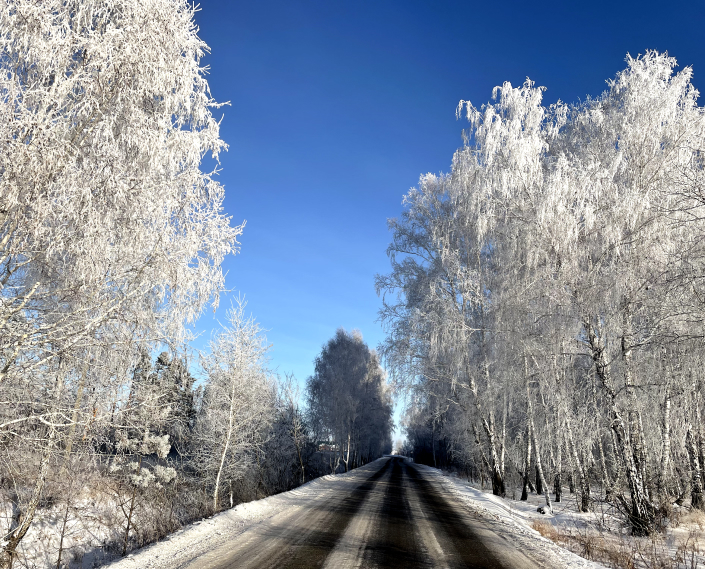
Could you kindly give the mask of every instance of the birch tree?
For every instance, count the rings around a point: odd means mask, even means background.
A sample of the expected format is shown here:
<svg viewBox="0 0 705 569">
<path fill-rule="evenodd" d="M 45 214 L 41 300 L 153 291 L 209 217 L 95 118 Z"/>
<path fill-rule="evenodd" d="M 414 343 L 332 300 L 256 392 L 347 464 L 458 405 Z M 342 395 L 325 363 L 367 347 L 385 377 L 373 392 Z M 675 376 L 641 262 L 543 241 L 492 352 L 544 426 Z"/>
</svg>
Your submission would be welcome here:
<svg viewBox="0 0 705 569">
<path fill-rule="evenodd" d="M 693 366 L 704 335 L 702 325 L 703 223 L 705 113 L 698 105 L 690 67 L 675 73 L 675 59 L 652 51 L 636 58 L 627 56 L 627 68 L 615 76 L 601 96 L 573 106 L 560 102 L 547 108 L 542 103 L 542 90 L 529 81 L 516 88 L 507 83 L 495 89 L 492 102 L 478 108 L 462 100 L 457 111 L 471 121 L 463 147 L 455 153 L 450 175 L 424 176 L 405 198 L 403 215 L 390 223 L 394 238 L 388 250 L 393 272 L 377 278 L 377 287 L 385 302 L 380 315 L 389 335 L 380 349 L 398 389 L 421 390 L 426 405 L 456 406 L 464 412 L 444 414 L 461 425 L 443 428 L 439 436 L 478 444 L 478 459 L 493 475 L 495 492 L 502 492 L 499 480 L 505 477 L 505 458 L 511 455 L 527 489 L 528 458 L 533 450 L 538 471 L 556 469 L 554 481 L 559 496 L 564 453 L 581 490 L 580 510 L 590 509 L 589 465 L 598 461 L 608 494 L 622 509 L 636 535 L 648 534 L 655 529 L 657 499 L 669 500 L 666 489 L 681 486 L 671 473 L 674 455 L 691 474 L 692 506 L 701 504 L 702 405 L 700 371 Z M 523 391 L 528 368 L 537 391 L 529 393 L 525 416 L 518 413 L 516 398 L 497 395 Z M 676 393 L 683 413 L 676 437 L 673 433 L 672 400 Z M 661 414 L 653 415 L 653 398 L 663 402 Z M 523 353 L 531 364 L 525 368 L 517 353 Z M 658 497 L 651 481 L 662 480 Z M 507 444 L 522 444 L 507 456 Z"/>
<path fill-rule="evenodd" d="M 200 164 L 206 154 L 216 158 L 227 147 L 219 136 L 219 123 L 212 113 L 219 105 L 212 100 L 200 61 L 208 48 L 198 37 L 193 18 L 195 7 L 180 0 L 150 0 L 143 2 L 88 0 L 10 0 L 0 7 L 0 241 L 0 384 L 3 388 L 3 416 L 14 422 L 13 412 L 36 377 L 46 378 L 42 404 L 21 421 L 46 433 L 27 440 L 43 441 L 32 493 L 19 523 L 3 541 L 2 566 L 10 566 L 16 547 L 32 521 L 58 441 L 75 430 L 76 421 L 71 419 L 87 389 L 82 370 L 91 352 L 124 351 L 128 360 L 138 344 L 163 340 L 178 342 L 187 338 L 185 324 L 193 323 L 210 300 L 216 303 L 223 286 L 222 262 L 226 255 L 236 252 L 241 226 L 233 226 L 221 210 L 224 194 L 212 171 L 201 171 Z M 24 435 L 5 420 L 1 429 L 9 439 Z M 124 385 L 129 373 L 111 376 Z M 79 390 L 66 389 L 78 377 Z"/>
<path fill-rule="evenodd" d="M 0 182 L 0 321 L 2 328 L 0 381 L 89 341 L 104 322 L 116 320 L 152 334 L 183 337 L 183 322 L 193 322 L 204 306 L 223 288 L 222 259 L 236 250 L 236 238 L 243 226 L 233 227 L 221 212 L 224 188 L 199 167 L 206 152 L 216 158 L 226 146 L 219 138 L 219 123 L 211 114 L 217 104 L 211 99 L 200 60 L 208 48 L 196 35 L 192 6 L 177 0 L 108 3 L 97 0 L 56 0 L 39 4 L 26 0 L 12 0 L 0 10 L 0 38 L 2 53 L 0 80 L 1 145 Z"/>
<path fill-rule="evenodd" d="M 276 391 L 273 379 L 266 366 L 266 354 L 268 347 L 260 327 L 253 318 L 245 315 L 246 302 L 239 300 L 228 311 L 228 326 L 218 333 L 210 344 L 210 353 L 203 357 L 202 364 L 207 377 L 202 404 L 197 419 L 193 443 L 193 451 L 196 465 L 209 479 L 209 484 L 212 488 L 213 512 L 218 511 L 220 493 L 226 483 L 232 489 L 232 483 L 244 475 L 266 439 L 267 429 L 274 420 Z"/>
</svg>

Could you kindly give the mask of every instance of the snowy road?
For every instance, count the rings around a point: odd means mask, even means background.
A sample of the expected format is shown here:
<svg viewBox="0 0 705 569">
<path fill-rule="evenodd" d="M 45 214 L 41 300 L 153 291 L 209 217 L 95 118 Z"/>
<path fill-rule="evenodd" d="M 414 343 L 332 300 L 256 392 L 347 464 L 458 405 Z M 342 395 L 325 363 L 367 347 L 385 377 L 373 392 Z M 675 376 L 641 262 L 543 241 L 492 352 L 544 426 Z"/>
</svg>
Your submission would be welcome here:
<svg viewBox="0 0 705 569">
<path fill-rule="evenodd" d="M 443 489 L 412 464 L 398 457 L 376 462 L 377 468 L 368 477 L 352 487 L 300 508 L 287 509 L 253 526 L 234 539 L 222 544 L 184 566 L 190 569 L 301 568 L 406 568 L 419 567 L 450 568 L 463 567 L 501 569 L 539 568 L 507 540 L 485 528 L 480 520 L 461 507 L 455 506 L 444 496 Z"/>
</svg>

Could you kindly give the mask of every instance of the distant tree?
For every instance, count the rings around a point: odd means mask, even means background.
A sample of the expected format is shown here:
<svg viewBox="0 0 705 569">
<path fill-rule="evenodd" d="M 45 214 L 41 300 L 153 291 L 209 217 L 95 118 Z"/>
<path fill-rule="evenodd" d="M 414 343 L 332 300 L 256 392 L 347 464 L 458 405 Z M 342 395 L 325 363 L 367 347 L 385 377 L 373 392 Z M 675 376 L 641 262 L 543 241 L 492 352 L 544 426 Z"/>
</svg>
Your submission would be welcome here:
<svg viewBox="0 0 705 569">
<path fill-rule="evenodd" d="M 379 457 L 382 453 L 391 451 L 392 407 L 377 356 L 367 347 L 358 331 L 350 333 L 340 328 L 315 360 L 315 373 L 307 380 L 307 400 L 311 425 L 317 437 L 333 441 L 337 448 L 337 465 L 341 460 L 345 465 L 346 471 L 353 465 Z"/>
<path fill-rule="evenodd" d="M 304 415 L 299 405 L 300 395 L 298 384 L 292 374 L 287 376 L 285 382 L 282 387 L 282 403 L 283 411 L 287 426 L 288 434 L 296 450 L 297 460 L 301 470 L 301 484 L 305 483 L 306 479 L 305 457 L 306 453 L 306 447 L 309 440 L 309 429 L 306 423 Z"/>
</svg>

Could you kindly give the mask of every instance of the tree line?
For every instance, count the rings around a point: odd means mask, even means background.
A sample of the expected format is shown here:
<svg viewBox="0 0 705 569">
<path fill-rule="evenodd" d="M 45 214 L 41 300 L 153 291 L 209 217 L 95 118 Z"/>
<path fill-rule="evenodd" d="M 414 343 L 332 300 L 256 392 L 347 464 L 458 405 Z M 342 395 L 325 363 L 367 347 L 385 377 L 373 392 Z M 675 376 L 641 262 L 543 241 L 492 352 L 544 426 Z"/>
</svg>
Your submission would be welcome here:
<svg viewBox="0 0 705 569">
<path fill-rule="evenodd" d="M 654 531 L 676 503 L 704 509 L 705 426 L 703 422 L 703 363 L 705 300 L 705 115 L 688 66 L 677 72 L 675 59 L 651 50 L 641 57 L 627 57 L 627 68 L 616 75 L 602 95 L 577 104 L 542 105 L 543 90 L 528 80 L 518 88 L 507 83 L 495 89 L 492 101 L 479 108 L 461 100 L 457 112 L 471 123 L 446 175 L 424 175 L 405 197 L 402 216 L 389 222 L 391 272 L 375 279 L 384 301 L 380 316 L 388 332 L 380 352 L 396 386 L 407 390 L 411 401 L 406 419 L 408 445 L 418 459 L 437 465 L 454 465 L 488 481 L 497 496 L 533 488 L 544 495 L 549 510 L 552 500 L 561 501 L 566 480 L 578 494 L 580 511 L 592 510 L 595 499 L 605 499 L 621 509 L 636 536 Z"/>
</svg>

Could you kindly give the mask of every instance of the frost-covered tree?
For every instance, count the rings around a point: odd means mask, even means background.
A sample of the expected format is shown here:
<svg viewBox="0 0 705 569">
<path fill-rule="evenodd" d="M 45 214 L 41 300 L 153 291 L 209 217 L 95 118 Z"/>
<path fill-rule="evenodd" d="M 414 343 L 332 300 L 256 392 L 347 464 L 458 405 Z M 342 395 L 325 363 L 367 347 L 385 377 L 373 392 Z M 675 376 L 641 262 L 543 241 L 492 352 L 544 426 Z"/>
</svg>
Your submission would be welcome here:
<svg viewBox="0 0 705 569">
<path fill-rule="evenodd" d="M 169 435 L 157 436 L 146 430 L 138 438 L 132 438 L 125 431 L 118 431 L 116 450 L 118 454 L 114 459 L 109 470 L 111 478 L 117 482 L 117 499 L 118 505 L 126 519 L 123 537 L 122 554 L 125 555 L 129 543 L 130 531 L 133 526 L 133 521 L 138 493 L 144 492 L 154 486 L 159 488 L 173 480 L 177 476 L 174 468 L 160 464 L 152 464 L 145 458 L 153 454 L 160 459 L 165 459 L 170 450 Z"/>
<path fill-rule="evenodd" d="M 192 323 L 223 287 L 222 260 L 235 251 L 242 226 L 233 227 L 221 210 L 224 189 L 200 165 L 207 153 L 216 159 L 225 146 L 221 140 L 212 100 L 200 61 L 208 47 L 198 38 L 194 18 L 195 7 L 181 0 L 110 1 L 96 0 L 9 0 L 0 7 L 0 298 L 0 384 L 3 390 L 3 436 L 11 438 L 28 434 L 12 422 L 18 419 L 36 433 L 27 436 L 41 455 L 31 497 L 3 543 L 3 565 L 9 565 L 39 503 L 50 458 L 64 436 L 75 431 L 74 409 L 80 410 L 81 394 L 97 389 L 118 393 L 129 374 L 107 372 L 96 385 L 86 385 L 99 374 L 82 371 L 98 352 L 123 351 L 126 362 L 138 342 L 179 341 L 186 337 L 184 324 Z M 24 417 L 13 416 L 14 410 L 24 405 L 29 383 L 41 383 L 41 402 Z"/>
<path fill-rule="evenodd" d="M 245 315 L 246 302 L 239 300 L 228 312 L 228 325 L 210 342 L 210 353 L 203 357 L 202 363 L 206 376 L 203 400 L 197 416 L 192 444 L 195 465 L 209 480 L 208 485 L 212 487 L 213 511 L 218 511 L 220 491 L 227 483 L 232 497 L 232 485 L 246 473 L 266 441 L 269 427 L 275 419 L 276 387 L 272 376 L 266 366 L 267 343 L 261 329 L 254 319 Z"/>
<path fill-rule="evenodd" d="M 368 462 L 391 450 L 392 409 L 391 402 L 376 353 L 370 350 L 363 340 L 359 331 L 347 332 L 342 328 L 337 330 L 336 334 L 323 348 L 320 355 L 315 359 L 315 374 L 308 378 L 306 392 L 310 424 L 316 438 L 332 442 L 337 448 L 336 470 L 340 460 L 344 463 L 346 471 L 362 462 Z"/>
<path fill-rule="evenodd" d="M 307 428 L 301 411 L 298 404 L 298 395 L 293 378 L 289 376 L 284 384 L 280 384 L 278 392 L 275 418 L 271 426 L 266 444 L 262 447 L 258 461 L 258 467 L 260 479 L 266 493 L 271 494 L 289 490 L 305 482 L 307 472 L 306 465 L 310 462 L 312 446 L 309 442 Z"/>
<path fill-rule="evenodd" d="M 697 354 L 702 348 L 703 264 L 705 114 L 698 104 L 690 67 L 675 73 L 675 59 L 653 51 L 636 58 L 627 57 L 627 68 L 615 77 L 601 96 L 573 106 L 560 102 L 548 108 L 542 105 L 542 90 L 529 81 L 517 89 L 506 83 L 495 90 L 493 101 L 479 108 L 462 101 L 458 111 L 471 121 L 464 147 L 456 152 L 450 175 L 425 175 L 406 197 L 403 217 L 390 222 L 392 273 L 376 280 L 385 302 L 381 315 L 389 334 L 381 349 L 396 384 L 416 391 L 413 432 L 423 439 L 430 426 L 432 452 L 438 426 L 446 449 L 476 443 L 478 468 L 490 472 L 495 492 L 500 494 L 506 478 L 518 472 L 526 489 L 531 462 L 543 487 L 552 477 L 558 499 L 564 469 L 579 489 L 581 511 L 591 508 L 590 470 L 598 469 L 608 497 L 622 508 L 636 535 L 653 531 L 657 509 L 683 491 L 684 480 L 676 473 L 690 470 L 691 506 L 701 508 L 703 456 L 701 380 Z M 674 396 L 683 415 L 678 423 L 671 414 Z M 466 462 L 472 451 L 455 452 Z"/>
<path fill-rule="evenodd" d="M 234 250 L 241 227 L 232 227 L 221 211 L 223 190 L 210 173 L 200 170 L 201 160 L 208 153 L 216 157 L 224 149 L 203 69 L 199 62 L 208 47 L 197 37 L 192 5 L 176 0 L 152 0 L 136 3 L 89 0 L 37 2 L 12 0 L 0 9 L 0 94 L 0 269 L 1 381 L 90 341 L 105 322 L 118 322 L 138 332 L 181 338 L 183 322 L 192 322 L 223 286 L 222 259 Z"/>
</svg>

